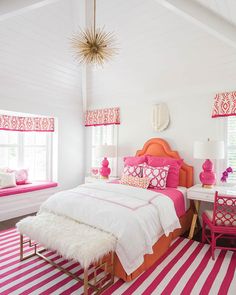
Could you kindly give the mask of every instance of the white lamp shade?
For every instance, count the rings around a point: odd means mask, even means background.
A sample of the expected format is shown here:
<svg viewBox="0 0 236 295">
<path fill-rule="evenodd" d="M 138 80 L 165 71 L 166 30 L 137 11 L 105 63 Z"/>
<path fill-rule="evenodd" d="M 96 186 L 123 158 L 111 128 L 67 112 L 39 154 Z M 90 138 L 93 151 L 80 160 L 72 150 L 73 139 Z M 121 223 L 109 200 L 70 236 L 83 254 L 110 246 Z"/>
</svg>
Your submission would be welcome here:
<svg viewBox="0 0 236 295">
<path fill-rule="evenodd" d="M 197 142 L 194 142 L 194 158 L 197 159 L 223 159 L 224 157 L 224 142 L 222 141 L 207 141 L 203 142 L 199 141 L 195 141 Z"/>
<path fill-rule="evenodd" d="M 101 146 L 96 146 L 95 151 L 95 153 L 96 157 L 100 158 L 107 157 L 112 158 L 116 156 L 116 146 L 114 145 L 99 145 Z"/>
</svg>

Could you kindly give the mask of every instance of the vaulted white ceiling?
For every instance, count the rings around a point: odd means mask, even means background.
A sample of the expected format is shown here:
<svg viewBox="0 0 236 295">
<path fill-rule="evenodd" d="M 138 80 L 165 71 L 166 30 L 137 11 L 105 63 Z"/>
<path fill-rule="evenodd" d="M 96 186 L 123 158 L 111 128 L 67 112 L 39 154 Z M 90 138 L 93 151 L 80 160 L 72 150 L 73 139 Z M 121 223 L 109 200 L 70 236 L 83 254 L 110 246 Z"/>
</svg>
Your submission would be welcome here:
<svg viewBox="0 0 236 295">
<path fill-rule="evenodd" d="M 89 97 L 99 97 L 99 93 L 104 97 L 104 87 L 107 94 L 116 92 L 122 94 L 123 88 L 131 94 L 137 92 L 150 93 L 181 92 L 191 88 L 191 91 L 200 91 L 205 88 L 217 90 L 231 89 L 235 86 L 236 66 L 236 49 L 208 32 L 208 31 L 162 5 L 160 0 L 97 0 L 97 15 L 98 23 L 109 31 L 114 31 L 118 39 L 120 50 L 119 55 L 102 69 L 93 69 L 89 79 L 88 92 Z M 9 17 L 1 22 L 0 31 L 1 40 L 0 53 L 0 80 L 7 86 L 19 84 L 26 96 L 29 88 L 36 90 L 38 96 L 49 98 L 55 95 L 59 103 L 65 103 L 68 99 L 76 101 L 76 97 L 81 90 L 81 67 L 77 65 L 73 58 L 69 39 L 83 17 L 84 11 L 82 7 L 84 2 L 88 4 L 92 0 L 2 0 L 0 4 L 0 15 L 1 17 L 1 4 L 5 4 L 5 16 L 7 11 Z M 222 18 L 234 25 L 236 24 L 236 0 L 191 0 L 199 3 Z M 11 1 L 23 5 L 20 10 L 8 5 Z M 18 13 L 21 9 L 25 9 L 24 13 Z M 24 83 L 28 86 L 23 88 Z"/>
<path fill-rule="evenodd" d="M 74 13 L 71 0 L 54 1 L 39 1 L 33 0 L 34 4 L 37 2 L 45 2 L 44 5 L 28 8 L 20 13 L 14 6 L 5 6 L 7 12 L 12 14 L 0 22 L 0 36 L 1 41 L 0 48 L 0 78 L 1 82 L 0 93 L 0 99 L 12 99 L 16 97 L 39 103 L 44 103 L 50 106 L 55 104 L 66 107 L 70 105 L 77 104 L 81 95 L 81 69 L 75 61 L 73 55 L 70 44 L 70 38 L 75 30 L 74 21 Z M 27 2 L 33 2 L 28 0 Z M 24 1 L 18 1 L 23 3 Z"/>
<path fill-rule="evenodd" d="M 225 19 L 226 20 L 236 25 L 236 1 L 234 0 L 195 0 L 205 7 L 211 10 L 218 15 L 219 15 Z"/>
<path fill-rule="evenodd" d="M 181 93 L 190 91 L 196 93 L 210 89 L 218 91 L 235 88 L 236 64 L 236 49 L 214 36 L 204 29 L 162 5 L 157 0 L 131 0 L 127 1 L 121 0 L 98 0 L 97 11 L 98 24 L 105 25 L 108 30 L 115 32 L 119 41 L 120 53 L 112 62 L 107 64 L 103 69 L 94 69 L 91 75 L 88 97 L 94 102 L 103 100 L 105 105 L 115 93 L 124 100 L 128 97 L 134 100 L 139 96 L 153 98 L 156 94 L 163 95 Z"/>
</svg>

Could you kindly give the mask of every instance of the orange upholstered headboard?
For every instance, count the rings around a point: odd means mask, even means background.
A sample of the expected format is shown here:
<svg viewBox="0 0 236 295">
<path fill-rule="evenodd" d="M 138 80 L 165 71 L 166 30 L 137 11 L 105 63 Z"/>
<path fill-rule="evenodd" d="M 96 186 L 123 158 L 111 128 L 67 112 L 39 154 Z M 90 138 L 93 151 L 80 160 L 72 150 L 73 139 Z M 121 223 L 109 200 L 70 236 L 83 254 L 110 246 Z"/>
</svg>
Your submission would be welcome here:
<svg viewBox="0 0 236 295">
<path fill-rule="evenodd" d="M 149 155 L 163 157 L 167 157 L 177 159 L 181 159 L 177 151 L 172 151 L 168 143 L 164 140 L 160 138 L 152 138 L 145 143 L 142 149 L 136 152 L 136 156 Z M 179 185 L 182 186 L 187 187 L 187 188 L 192 186 L 193 184 L 193 167 L 183 162 L 183 163 L 180 169 Z"/>
</svg>

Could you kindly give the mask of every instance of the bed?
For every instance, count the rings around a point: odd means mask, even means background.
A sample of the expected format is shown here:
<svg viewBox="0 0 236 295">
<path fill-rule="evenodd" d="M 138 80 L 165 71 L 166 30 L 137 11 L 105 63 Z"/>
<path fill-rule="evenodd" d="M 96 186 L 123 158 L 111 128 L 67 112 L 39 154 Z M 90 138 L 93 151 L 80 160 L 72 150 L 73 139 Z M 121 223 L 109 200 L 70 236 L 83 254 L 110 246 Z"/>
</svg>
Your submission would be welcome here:
<svg viewBox="0 0 236 295">
<path fill-rule="evenodd" d="M 144 271 L 148 269 L 152 264 L 166 252 L 171 243 L 171 241 L 189 229 L 192 217 L 192 209 L 187 207 L 183 197 L 187 188 L 193 185 L 193 167 L 183 163 L 180 170 L 179 185 L 178 189 L 172 189 L 172 200 L 164 195 L 170 196 L 169 190 L 158 192 L 154 190 L 146 190 L 118 184 L 93 184 L 83 185 L 71 190 L 58 193 L 49 198 L 42 206 L 38 215 L 42 218 L 42 214 L 51 214 L 51 223 L 59 216 L 79 222 L 112 235 L 116 237 L 117 241 L 113 265 L 114 275 L 126 281 L 131 281 Z M 171 150 L 166 140 L 155 138 L 146 142 L 141 150 L 137 151 L 136 156 L 150 155 L 154 156 L 169 157 L 176 159 L 180 159 L 179 153 Z M 178 207 L 178 199 L 182 197 L 184 203 L 184 207 Z M 39 228 L 44 236 L 43 227 Z"/>
<path fill-rule="evenodd" d="M 115 275 L 121 278 L 125 281 L 130 281 L 134 279 L 138 276 L 143 272 L 149 268 L 167 251 L 172 241 L 173 240 L 187 231 L 190 227 L 192 219 L 193 213 L 192 204 L 189 204 L 189 207 L 183 215 L 179 216 L 179 220 L 182 227 L 173 231 L 168 237 L 163 234 L 153 246 L 153 254 L 148 254 L 144 256 L 144 261 L 135 271 L 128 275 L 125 271 L 117 256 L 115 254 Z M 177 151 L 172 151 L 166 140 L 159 138 L 154 138 L 147 141 L 144 145 L 142 149 L 136 152 L 136 156 L 150 155 L 155 156 L 164 157 L 168 157 L 176 159 L 182 159 Z M 180 171 L 179 182 L 179 186 L 187 189 L 193 185 L 193 167 L 183 162 Z"/>
</svg>

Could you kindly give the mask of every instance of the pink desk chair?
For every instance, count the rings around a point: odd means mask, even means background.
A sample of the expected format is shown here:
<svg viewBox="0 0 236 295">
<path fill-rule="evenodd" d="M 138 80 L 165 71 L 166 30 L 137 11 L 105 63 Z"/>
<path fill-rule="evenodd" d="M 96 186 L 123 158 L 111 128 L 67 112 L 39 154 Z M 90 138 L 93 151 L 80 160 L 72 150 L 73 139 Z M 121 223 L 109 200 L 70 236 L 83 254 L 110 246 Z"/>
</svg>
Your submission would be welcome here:
<svg viewBox="0 0 236 295">
<path fill-rule="evenodd" d="M 217 239 L 224 237 L 224 238 L 235 239 L 232 241 L 236 241 L 236 196 L 219 196 L 217 191 L 215 195 L 214 207 L 213 211 L 205 211 L 202 215 L 203 226 L 202 231 L 202 240 L 203 244 L 206 240 L 211 244 L 212 254 L 212 260 L 216 259 L 214 253 L 216 248 L 223 249 L 232 250 L 236 250 L 236 248 L 230 247 L 217 246 L 216 243 Z M 210 234 L 206 234 L 206 226 L 210 230 Z"/>
</svg>

